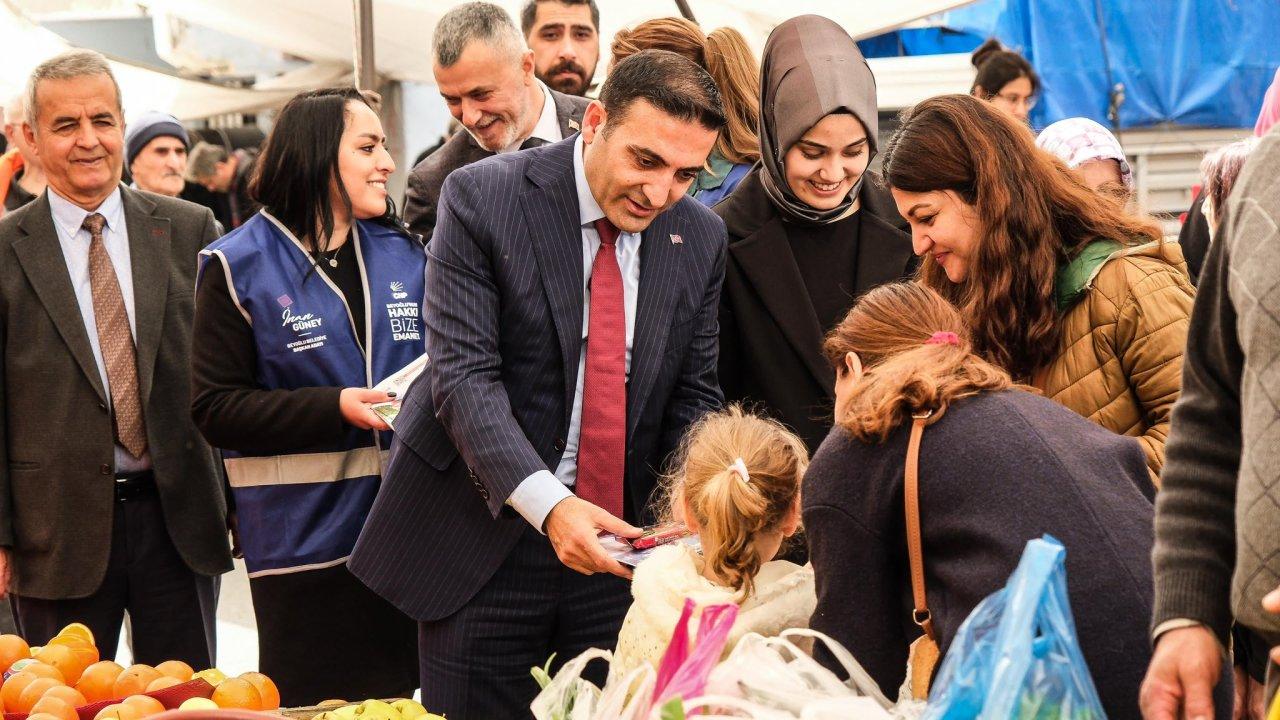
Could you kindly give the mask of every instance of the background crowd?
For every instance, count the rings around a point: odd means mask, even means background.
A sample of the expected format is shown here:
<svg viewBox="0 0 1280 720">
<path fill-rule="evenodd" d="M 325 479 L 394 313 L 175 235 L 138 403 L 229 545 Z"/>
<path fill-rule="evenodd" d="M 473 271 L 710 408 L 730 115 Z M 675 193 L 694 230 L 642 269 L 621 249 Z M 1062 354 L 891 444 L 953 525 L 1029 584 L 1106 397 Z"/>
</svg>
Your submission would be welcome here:
<svg viewBox="0 0 1280 720">
<path fill-rule="evenodd" d="M 1280 350 L 1274 243 L 1280 240 L 1276 87 L 1264 98 L 1255 136 L 1205 156 L 1202 188 L 1176 242 L 1135 208 L 1133 170 L 1112 132 L 1085 117 L 1057 121 L 1036 135 L 1026 124 L 1042 85 L 1029 61 L 993 40 L 975 50 L 972 92 L 928 98 L 901 114 L 890 137 L 881 137 L 876 79 L 854 40 L 835 21 L 807 14 L 776 26 L 758 60 L 739 31 L 672 18 L 651 19 L 614 36 L 600 86 L 599 11 L 593 1 L 529 0 L 518 21 L 487 1 L 455 6 L 432 31 L 431 62 L 438 89 L 459 129 L 409 169 L 402 216 L 386 185 L 395 172 L 375 96 L 344 87 L 301 92 L 283 107 L 260 150 L 199 141 L 173 115 L 150 111 L 125 127 L 117 80 L 101 54 L 74 50 L 37 65 L 24 91 L 5 102 L 0 225 L 0 579 L 21 635 L 38 645 L 71 621 L 88 624 L 108 657 L 128 613 L 135 659 L 213 665 L 219 577 L 244 557 L 261 641 L 260 662 L 286 703 L 413 694 L 449 718 L 525 716 L 537 689 L 528 669 L 599 647 L 618 650 L 611 677 L 662 655 L 686 598 L 741 605 L 732 638 L 811 625 L 843 643 L 891 698 L 934 671 L 916 652 L 923 635 L 945 655 L 962 621 L 1013 572 L 1025 542 L 1049 532 L 1067 547 L 1068 589 L 1082 647 L 1111 717 L 1262 717 L 1271 646 L 1280 645 L 1276 352 Z M 632 538 L 657 521 L 681 521 L 701 534 L 702 550 L 665 546 L 633 572 L 604 552 L 601 532 Z M 917 492 L 924 572 L 913 578 L 904 503 Z M 426 352 L 431 362 L 406 393 L 373 388 Z M 395 432 L 380 408 L 396 401 Z"/>
</svg>

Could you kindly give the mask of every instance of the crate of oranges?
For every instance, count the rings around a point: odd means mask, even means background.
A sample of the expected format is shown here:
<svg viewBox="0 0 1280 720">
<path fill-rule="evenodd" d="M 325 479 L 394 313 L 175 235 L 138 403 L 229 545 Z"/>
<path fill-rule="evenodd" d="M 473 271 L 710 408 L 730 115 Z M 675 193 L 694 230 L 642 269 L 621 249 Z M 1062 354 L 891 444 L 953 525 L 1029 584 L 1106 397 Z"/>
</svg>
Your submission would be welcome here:
<svg viewBox="0 0 1280 720">
<path fill-rule="evenodd" d="M 246 673 L 231 679 L 215 668 L 197 672 L 183 661 L 171 660 L 153 666 L 138 663 L 127 668 L 100 657 L 91 630 L 82 624 L 72 623 L 42 647 L 33 648 L 17 635 L 0 635 L 0 671 L 4 676 L 0 689 L 0 710 L 8 720 L 137 720 L 174 708 L 186 709 L 232 708 L 276 712 L 281 701 L 273 681 L 260 673 Z"/>
</svg>

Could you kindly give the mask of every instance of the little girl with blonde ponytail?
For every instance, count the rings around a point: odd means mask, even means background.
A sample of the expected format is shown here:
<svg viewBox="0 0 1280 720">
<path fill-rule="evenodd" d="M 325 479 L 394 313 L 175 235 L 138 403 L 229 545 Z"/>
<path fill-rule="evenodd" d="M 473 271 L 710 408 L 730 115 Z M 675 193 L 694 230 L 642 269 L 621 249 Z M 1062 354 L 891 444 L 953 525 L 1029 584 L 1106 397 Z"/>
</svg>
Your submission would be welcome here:
<svg viewBox="0 0 1280 720">
<path fill-rule="evenodd" d="M 800 483 L 809 461 L 804 443 L 780 424 L 733 407 L 706 416 L 687 431 L 674 472 L 666 481 L 666 518 L 685 524 L 700 535 L 702 554 L 681 543 L 660 547 L 636 568 L 632 586 L 634 602 L 623 624 L 611 673 L 625 672 L 646 661 L 656 666 L 671 637 L 687 596 L 701 606 L 738 603 L 739 611 L 725 653 L 748 631 L 771 637 L 791 627 L 806 627 L 816 604 L 813 569 L 774 559 L 783 545 L 800 527 Z"/>
</svg>

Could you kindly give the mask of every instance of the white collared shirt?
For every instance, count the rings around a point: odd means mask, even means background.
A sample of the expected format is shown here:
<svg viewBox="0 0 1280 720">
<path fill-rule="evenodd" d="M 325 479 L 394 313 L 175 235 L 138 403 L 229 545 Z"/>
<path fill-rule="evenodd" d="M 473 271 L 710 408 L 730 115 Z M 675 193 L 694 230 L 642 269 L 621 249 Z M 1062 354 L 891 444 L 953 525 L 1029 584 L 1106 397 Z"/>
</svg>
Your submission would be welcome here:
<svg viewBox="0 0 1280 720">
<path fill-rule="evenodd" d="M 577 459 L 581 429 L 583 390 L 590 309 L 590 279 L 595 258 L 601 242 L 593 222 L 605 217 L 586 180 L 583 158 L 584 141 L 579 135 L 574 144 L 574 170 L 582 244 L 584 295 L 582 333 L 582 347 L 579 358 L 576 387 L 568 432 L 565 441 L 565 450 L 554 474 L 545 470 L 535 473 L 524 480 L 506 501 L 536 528 L 542 531 L 546 517 L 555 505 L 571 494 L 569 489 L 576 481 Z M 626 344 L 625 367 L 629 376 L 640 276 L 640 249 L 642 237 L 639 233 L 619 232 L 615 250 L 623 281 Z"/>
<path fill-rule="evenodd" d="M 539 80 L 534 79 L 543 93 L 543 104 L 541 113 L 530 137 L 537 138 L 544 141 L 548 144 L 558 142 L 564 139 L 561 131 L 554 101 L 547 86 Z M 521 138 L 500 152 L 505 153 L 518 151 L 527 138 Z"/>
<path fill-rule="evenodd" d="M 108 408 L 111 404 L 110 387 L 98 337 L 89 270 L 89 253 L 91 234 L 83 226 L 84 220 L 91 213 L 60 196 L 53 188 L 49 186 L 48 195 L 52 218 L 95 361 L 99 370 L 102 386 L 106 390 Z M 114 268 L 123 299 L 131 331 L 136 343 L 137 329 L 130 247 L 120 189 L 118 187 L 93 211 L 103 215 L 106 221 L 102 234 L 104 246 Z M 141 458 L 134 458 L 118 443 L 115 448 L 115 469 L 117 473 L 134 472 L 151 467 L 149 451 Z"/>
</svg>

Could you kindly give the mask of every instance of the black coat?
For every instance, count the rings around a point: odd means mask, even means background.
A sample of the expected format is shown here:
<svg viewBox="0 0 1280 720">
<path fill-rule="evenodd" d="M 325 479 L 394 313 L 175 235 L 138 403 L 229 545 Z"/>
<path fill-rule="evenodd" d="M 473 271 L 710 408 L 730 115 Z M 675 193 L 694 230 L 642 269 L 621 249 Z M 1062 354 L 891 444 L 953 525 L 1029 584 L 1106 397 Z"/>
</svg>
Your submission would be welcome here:
<svg viewBox="0 0 1280 720">
<path fill-rule="evenodd" d="M 720 308 L 720 341 L 719 378 L 727 402 L 746 402 L 788 425 L 804 440 L 811 453 L 819 446 L 831 426 L 835 375 L 820 349 L 826 332 L 807 297 L 806 286 L 791 250 L 784 221 L 762 187 L 758 166 L 743 180 L 734 193 L 712 209 L 726 221 L 730 244 Z M 880 284 L 897 281 L 912 273 L 916 264 L 907 225 L 877 176 L 869 175 L 860 193 L 861 208 L 857 214 L 860 224 L 856 272 L 851 284 L 857 297 Z"/>
<path fill-rule="evenodd" d="M 1182 249 L 1192 283 L 1197 285 L 1199 276 L 1205 260 L 1211 240 L 1208 221 L 1203 210 L 1205 197 L 1202 193 L 1195 199 L 1188 212 L 1185 220 L 1180 230 L 1178 241 Z"/>
</svg>

